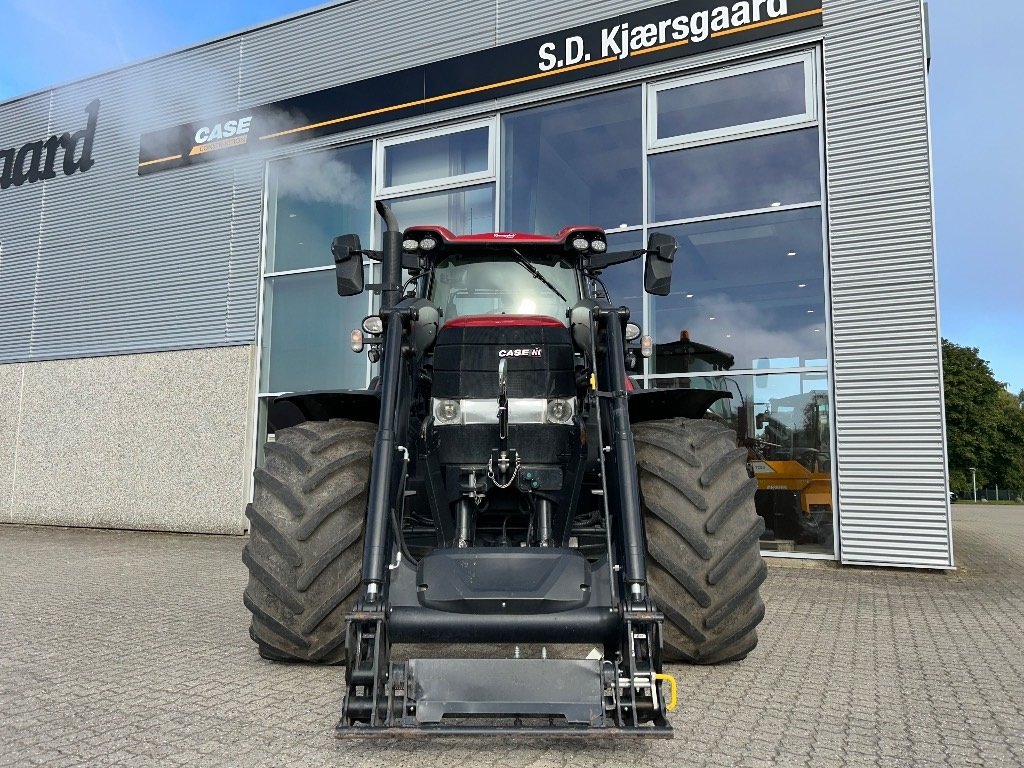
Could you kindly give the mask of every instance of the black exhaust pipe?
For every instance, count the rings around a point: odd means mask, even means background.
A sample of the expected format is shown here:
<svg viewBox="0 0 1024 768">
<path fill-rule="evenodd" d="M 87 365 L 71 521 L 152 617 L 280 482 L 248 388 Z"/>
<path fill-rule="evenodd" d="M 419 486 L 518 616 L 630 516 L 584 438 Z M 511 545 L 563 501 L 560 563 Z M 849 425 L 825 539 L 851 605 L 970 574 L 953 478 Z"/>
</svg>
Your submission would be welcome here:
<svg viewBox="0 0 1024 768">
<path fill-rule="evenodd" d="M 381 311 L 392 308 L 401 300 L 402 272 L 402 233 L 399 229 L 397 219 L 389 207 L 382 200 L 376 200 L 375 205 L 378 213 L 384 221 L 386 226 L 382 240 L 382 270 Z"/>
</svg>

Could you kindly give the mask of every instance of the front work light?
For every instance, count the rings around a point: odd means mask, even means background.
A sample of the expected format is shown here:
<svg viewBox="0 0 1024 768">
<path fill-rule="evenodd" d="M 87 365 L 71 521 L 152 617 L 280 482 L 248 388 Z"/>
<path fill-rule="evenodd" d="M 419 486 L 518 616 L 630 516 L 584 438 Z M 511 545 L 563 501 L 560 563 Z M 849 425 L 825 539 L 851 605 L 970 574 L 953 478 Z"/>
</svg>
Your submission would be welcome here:
<svg viewBox="0 0 1024 768">
<path fill-rule="evenodd" d="M 419 242 L 416 240 L 411 238 L 403 240 L 402 246 L 404 251 L 412 252 L 417 250 L 419 246 Z"/>
<path fill-rule="evenodd" d="M 577 251 L 584 252 L 588 250 L 591 244 L 582 236 L 578 236 L 572 241 L 572 245 Z"/>
<path fill-rule="evenodd" d="M 625 330 L 625 337 L 626 341 L 633 341 L 640 337 L 641 333 L 641 329 L 639 325 L 632 322 L 627 322 Z M 364 320 L 364 331 L 366 327 Z"/>
<path fill-rule="evenodd" d="M 364 333 L 371 335 L 377 336 L 381 334 L 383 330 L 383 323 L 380 316 L 372 315 L 365 318 L 362 322 L 362 329 Z"/>
<path fill-rule="evenodd" d="M 571 422 L 574 414 L 574 403 L 571 399 L 551 399 L 548 404 L 546 417 L 549 423 L 563 424 L 567 424 Z"/>
<path fill-rule="evenodd" d="M 455 400 L 445 399 L 435 399 L 433 411 L 435 420 L 438 424 L 448 425 L 461 423 L 461 412 L 459 402 Z"/>
<path fill-rule="evenodd" d="M 602 253 L 606 251 L 607 245 L 605 241 L 599 239 L 595 239 L 591 244 L 591 249 L 596 253 Z"/>
<path fill-rule="evenodd" d="M 420 249 L 424 251 L 428 251 L 434 249 L 437 244 L 437 240 L 432 236 L 428 235 L 421 240 L 419 244 Z"/>
</svg>

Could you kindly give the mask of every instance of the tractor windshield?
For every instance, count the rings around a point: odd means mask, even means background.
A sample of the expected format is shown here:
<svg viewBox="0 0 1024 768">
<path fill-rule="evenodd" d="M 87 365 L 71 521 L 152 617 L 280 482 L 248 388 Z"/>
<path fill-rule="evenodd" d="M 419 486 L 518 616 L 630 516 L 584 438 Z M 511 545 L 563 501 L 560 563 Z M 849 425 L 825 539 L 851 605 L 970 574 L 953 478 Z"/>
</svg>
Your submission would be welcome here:
<svg viewBox="0 0 1024 768">
<path fill-rule="evenodd" d="M 577 274 L 571 263 L 560 256 L 527 254 L 521 259 L 517 254 L 499 255 L 492 253 L 454 254 L 439 260 L 434 269 L 429 294 L 430 300 L 442 310 L 445 321 L 464 315 L 497 314 L 534 314 L 550 316 L 565 322 L 567 308 L 577 302 L 580 296 Z"/>
</svg>

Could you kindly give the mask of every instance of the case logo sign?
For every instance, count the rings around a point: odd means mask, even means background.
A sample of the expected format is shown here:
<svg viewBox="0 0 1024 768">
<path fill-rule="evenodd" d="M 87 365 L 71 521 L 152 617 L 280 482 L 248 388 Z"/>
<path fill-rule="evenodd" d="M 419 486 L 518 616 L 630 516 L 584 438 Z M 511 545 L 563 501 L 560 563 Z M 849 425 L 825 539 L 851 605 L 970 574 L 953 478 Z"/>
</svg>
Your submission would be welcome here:
<svg viewBox="0 0 1024 768">
<path fill-rule="evenodd" d="M 499 358 L 516 357 L 542 357 L 542 349 L 538 347 L 536 348 L 527 348 L 505 349 L 500 350 L 498 354 Z"/>
<path fill-rule="evenodd" d="M 65 176 L 87 172 L 95 163 L 92 154 L 99 113 L 100 101 L 96 98 L 85 107 L 87 118 L 86 126 L 72 133 L 68 132 L 53 135 L 44 140 L 29 141 L 21 146 L 0 150 L 0 190 L 5 190 L 12 186 L 19 187 L 24 184 L 56 178 L 59 169 Z"/>
<path fill-rule="evenodd" d="M 194 134 L 195 145 L 190 151 L 190 156 L 231 146 L 236 146 L 247 142 L 252 119 L 252 115 L 248 115 L 242 118 L 229 120 L 209 126 L 202 126 Z"/>
</svg>

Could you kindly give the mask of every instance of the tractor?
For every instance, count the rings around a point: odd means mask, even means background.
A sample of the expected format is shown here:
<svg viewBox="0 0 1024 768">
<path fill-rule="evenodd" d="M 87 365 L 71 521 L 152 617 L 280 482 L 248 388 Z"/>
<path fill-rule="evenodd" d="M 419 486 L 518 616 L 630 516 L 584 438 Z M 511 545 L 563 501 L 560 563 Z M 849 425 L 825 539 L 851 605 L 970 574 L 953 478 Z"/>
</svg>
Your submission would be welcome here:
<svg viewBox="0 0 1024 768">
<path fill-rule="evenodd" d="M 252 615 L 250 633 L 264 659 L 345 665 L 345 687 L 338 738 L 454 734 L 672 737 L 667 711 L 676 704 L 676 680 L 662 668 L 665 662 L 712 664 L 742 659 L 755 647 L 764 607 L 758 591 L 767 574 L 757 546 L 764 526 L 753 505 L 756 486 L 734 432 L 703 415 L 725 392 L 690 389 L 638 390 L 629 376 L 652 351 L 652 340 L 611 300 L 600 275 L 609 267 L 643 258 L 645 291 L 668 295 L 676 245 L 670 235 L 652 233 L 646 249 L 612 252 L 602 228 L 573 225 L 552 236 L 505 232 L 458 236 L 438 225 L 400 229 L 390 209 L 376 204 L 385 225 L 382 251 L 364 249 L 355 235 L 338 236 L 331 245 L 341 297 L 364 292 L 364 258 L 380 262 L 379 309 L 351 333 L 351 350 L 366 353 L 378 372 L 368 389 L 310 392 L 280 396 L 269 405 L 265 462 L 255 470 L 254 499 L 246 509 L 251 535 L 242 555 L 250 576 L 243 598 Z"/>
</svg>

